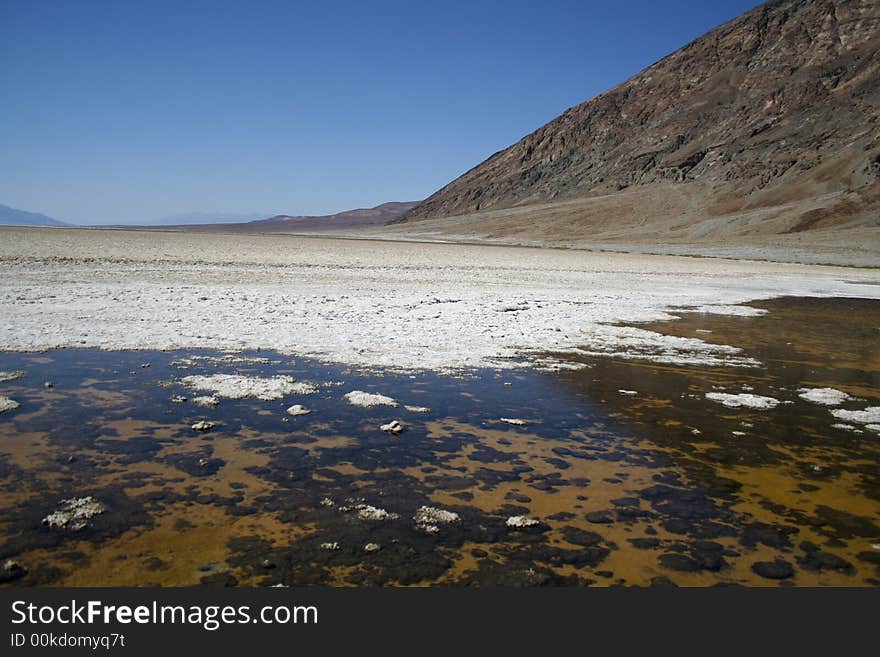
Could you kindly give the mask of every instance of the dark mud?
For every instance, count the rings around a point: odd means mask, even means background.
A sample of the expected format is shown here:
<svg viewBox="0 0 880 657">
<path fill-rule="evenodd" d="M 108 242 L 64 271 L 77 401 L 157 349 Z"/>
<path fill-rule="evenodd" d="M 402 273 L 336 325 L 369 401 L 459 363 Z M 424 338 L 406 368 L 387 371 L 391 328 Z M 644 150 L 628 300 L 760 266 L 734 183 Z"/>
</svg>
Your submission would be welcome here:
<svg viewBox="0 0 880 657">
<path fill-rule="evenodd" d="M 62 350 L 36 354 L 0 354 L 0 370 L 26 372 L 22 378 L 0 383 L 0 392 L 22 405 L 0 416 L 0 555 L 3 585 L 289 585 L 379 586 L 384 585 L 827 585 L 878 586 L 880 572 L 880 435 L 860 425 L 861 433 L 839 428 L 829 409 L 798 398 L 798 387 L 834 387 L 855 397 L 841 408 L 858 409 L 880 404 L 880 304 L 860 300 L 783 299 L 754 305 L 771 311 L 761 318 L 682 313 L 682 319 L 646 328 L 738 346 L 764 364 L 759 368 L 696 368 L 604 359 L 581 360 L 586 369 L 553 373 L 476 371 L 460 377 L 363 372 L 268 352 L 118 352 Z M 213 409 L 196 406 L 181 377 L 217 372 L 266 377 L 284 373 L 317 386 L 317 393 L 274 400 L 224 399 Z M 47 526 L 41 521 L 65 499 L 92 496 L 105 508 L 78 531 Z M 771 410 L 731 409 L 705 399 L 706 392 L 768 395 L 786 402 Z M 354 408 L 342 396 L 353 389 L 379 393 L 398 399 L 401 407 Z M 428 530 L 412 518 L 423 505 L 458 514 Z M 399 436 L 382 432 L 378 426 L 396 418 L 406 426 Z M 508 517 L 523 515 L 540 522 L 525 528 L 507 526 Z M 313 412 L 292 418 L 284 410 L 294 402 Z M 190 426 L 201 419 L 215 423 L 212 431 L 196 432 Z M 524 427 L 501 423 L 501 417 L 524 419 Z M 428 413 L 409 412 L 402 405 L 428 406 Z"/>
</svg>

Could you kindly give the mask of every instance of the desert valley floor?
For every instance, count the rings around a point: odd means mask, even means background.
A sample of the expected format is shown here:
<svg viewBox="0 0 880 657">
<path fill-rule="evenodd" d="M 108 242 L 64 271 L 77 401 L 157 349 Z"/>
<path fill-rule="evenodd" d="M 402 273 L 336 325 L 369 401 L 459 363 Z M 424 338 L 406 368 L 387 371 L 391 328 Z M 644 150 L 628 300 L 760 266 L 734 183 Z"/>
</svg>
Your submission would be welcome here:
<svg viewBox="0 0 880 657">
<path fill-rule="evenodd" d="M 879 585 L 880 569 L 880 270 L 515 247 L 317 238 L 94 230 L 1 228 L 0 244 L 0 581 L 10 585 L 459 585 L 622 584 Z"/>
</svg>

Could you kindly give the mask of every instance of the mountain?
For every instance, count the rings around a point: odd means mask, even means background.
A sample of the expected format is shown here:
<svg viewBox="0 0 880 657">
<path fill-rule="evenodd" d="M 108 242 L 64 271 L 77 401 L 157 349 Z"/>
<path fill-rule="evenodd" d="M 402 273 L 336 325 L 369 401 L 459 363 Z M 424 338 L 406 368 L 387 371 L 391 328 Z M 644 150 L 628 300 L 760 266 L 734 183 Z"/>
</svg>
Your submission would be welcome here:
<svg viewBox="0 0 880 657">
<path fill-rule="evenodd" d="M 417 206 L 421 202 L 389 202 L 370 208 L 363 208 L 345 211 L 331 215 L 313 216 L 301 216 L 279 215 L 270 218 L 246 222 L 228 223 L 217 223 L 213 222 L 200 224 L 158 225 L 145 227 L 180 230 L 264 233 L 288 233 L 333 231 L 382 226 L 400 217 L 406 212 Z"/>
<path fill-rule="evenodd" d="M 344 229 L 359 228 L 384 225 L 399 218 L 408 211 L 419 205 L 419 201 L 413 202 L 387 202 L 371 208 L 361 208 L 323 216 L 297 216 L 281 215 L 260 221 L 252 222 L 255 228 L 270 228 L 305 230 Z"/>
<path fill-rule="evenodd" d="M 151 225 L 174 225 L 197 224 L 230 223 L 235 223 L 248 222 L 262 219 L 266 215 L 259 213 L 235 213 L 213 212 L 191 212 L 172 215 L 151 222 Z"/>
<path fill-rule="evenodd" d="M 721 239 L 759 241 L 767 236 L 795 236 L 802 241 L 816 233 L 844 235 L 853 244 L 873 241 L 873 248 L 880 250 L 880 53 L 880 3 L 875 0 L 778 0 L 766 3 L 717 28 L 647 68 L 620 85 L 570 109 L 510 147 L 495 154 L 443 188 L 395 222 L 403 230 L 556 241 L 715 241 Z"/>
<path fill-rule="evenodd" d="M 29 212 L 17 209 L 4 205 L 0 205 L 0 225 L 37 226 L 69 226 L 70 224 L 65 223 L 42 214 Z"/>
</svg>

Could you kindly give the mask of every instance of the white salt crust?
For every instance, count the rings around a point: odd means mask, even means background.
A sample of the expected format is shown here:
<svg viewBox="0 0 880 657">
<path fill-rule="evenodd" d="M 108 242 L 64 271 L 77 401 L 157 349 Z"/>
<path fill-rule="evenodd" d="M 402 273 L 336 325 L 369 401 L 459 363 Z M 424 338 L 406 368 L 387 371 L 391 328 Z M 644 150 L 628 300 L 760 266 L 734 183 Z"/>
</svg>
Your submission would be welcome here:
<svg viewBox="0 0 880 657">
<path fill-rule="evenodd" d="M 645 359 L 657 362 L 717 366 L 753 366 L 759 364 L 736 348 L 614 324 L 673 319 L 678 309 L 753 316 L 763 312 L 740 304 L 781 296 L 825 296 L 880 297 L 880 271 L 800 265 L 529 248 L 305 238 L 285 236 L 236 236 L 82 230 L 32 231 L 10 231 L 0 243 L 0 350 L 25 351 L 64 347 L 90 347 L 107 349 L 264 348 L 357 366 L 407 370 L 430 369 L 447 371 L 478 367 L 508 368 L 532 364 L 530 359 L 549 352 Z"/>
<path fill-rule="evenodd" d="M 831 411 L 832 415 L 837 418 L 846 422 L 852 422 L 869 425 L 880 424 L 880 406 L 876 407 L 869 407 L 862 410 L 850 410 L 836 409 Z"/>
<path fill-rule="evenodd" d="M 734 408 L 749 408 L 759 410 L 768 410 L 774 408 L 781 402 L 775 398 L 747 393 L 734 394 L 711 392 L 705 395 L 707 399 L 718 402 L 727 407 Z"/>
<path fill-rule="evenodd" d="M 194 375 L 182 377 L 181 382 L 186 386 L 196 390 L 212 392 L 214 396 L 232 399 L 238 399 L 248 397 L 255 397 L 262 400 L 271 400 L 280 399 L 287 395 L 297 394 L 301 395 L 314 393 L 317 389 L 312 384 L 297 382 L 290 376 L 282 375 L 264 378 L 227 374 L 215 374 L 213 375 Z"/>
<path fill-rule="evenodd" d="M 818 404 L 828 406 L 836 406 L 852 398 L 847 393 L 831 388 L 802 388 L 798 390 L 798 396 L 807 401 Z"/>
</svg>

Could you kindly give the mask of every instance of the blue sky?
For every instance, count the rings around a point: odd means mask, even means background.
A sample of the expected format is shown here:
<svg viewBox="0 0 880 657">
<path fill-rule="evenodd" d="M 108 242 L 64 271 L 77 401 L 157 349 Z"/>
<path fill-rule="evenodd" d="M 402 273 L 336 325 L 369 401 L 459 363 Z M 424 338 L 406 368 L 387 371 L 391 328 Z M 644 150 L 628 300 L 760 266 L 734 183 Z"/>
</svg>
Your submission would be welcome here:
<svg viewBox="0 0 880 657">
<path fill-rule="evenodd" d="M 756 5 L 754 0 L 579 1 L 360 2 L 248 2 L 0 0 L 0 203 L 78 223 L 135 223 L 192 212 L 322 214 L 389 201 L 421 199 L 500 149 L 506 147 L 570 107 L 612 87 L 705 32 Z"/>
</svg>

